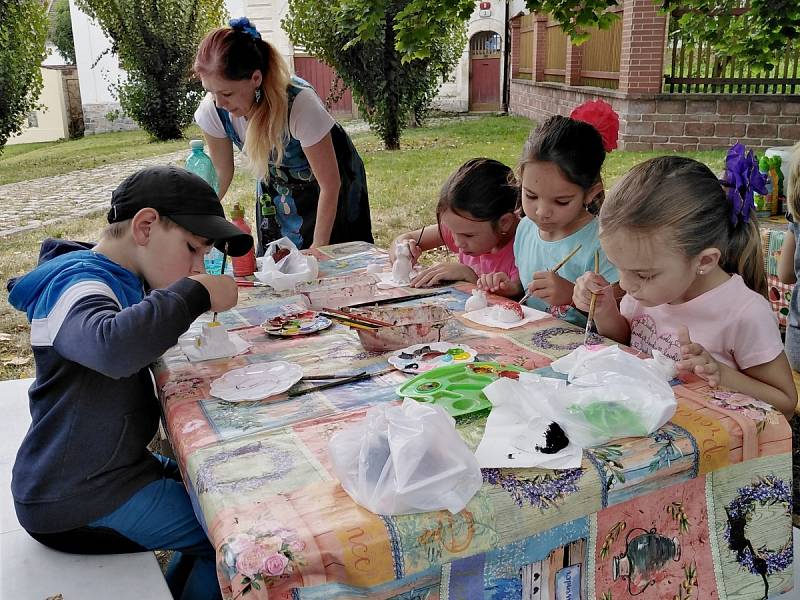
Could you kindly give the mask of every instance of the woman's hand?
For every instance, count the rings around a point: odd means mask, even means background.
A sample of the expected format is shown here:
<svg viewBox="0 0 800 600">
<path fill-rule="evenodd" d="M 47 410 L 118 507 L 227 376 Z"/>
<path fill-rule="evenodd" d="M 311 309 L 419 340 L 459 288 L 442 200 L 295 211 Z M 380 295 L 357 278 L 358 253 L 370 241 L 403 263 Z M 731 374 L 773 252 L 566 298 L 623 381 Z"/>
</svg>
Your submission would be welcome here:
<svg viewBox="0 0 800 600">
<path fill-rule="evenodd" d="M 476 283 L 478 278 L 475 272 L 469 267 L 460 263 L 442 263 L 425 269 L 411 280 L 412 287 L 430 287 L 444 282 L 459 281 L 466 281 L 472 283 Z M 412 239 L 411 243 L 416 247 L 415 243 Z"/>
<path fill-rule="evenodd" d="M 561 277 L 557 274 L 551 271 L 542 271 L 533 274 L 533 279 L 528 287 L 528 291 L 534 296 L 553 306 L 570 305 L 572 301 L 574 284 L 570 281 Z"/>
<path fill-rule="evenodd" d="M 685 325 L 678 328 L 678 339 L 682 360 L 676 362 L 676 368 L 680 371 L 693 373 L 707 382 L 710 387 L 714 388 L 720 385 L 721 377 L 721 369 L 719 364 L 702 345 L 691 341 L 688 329 Z"/>
</svg>

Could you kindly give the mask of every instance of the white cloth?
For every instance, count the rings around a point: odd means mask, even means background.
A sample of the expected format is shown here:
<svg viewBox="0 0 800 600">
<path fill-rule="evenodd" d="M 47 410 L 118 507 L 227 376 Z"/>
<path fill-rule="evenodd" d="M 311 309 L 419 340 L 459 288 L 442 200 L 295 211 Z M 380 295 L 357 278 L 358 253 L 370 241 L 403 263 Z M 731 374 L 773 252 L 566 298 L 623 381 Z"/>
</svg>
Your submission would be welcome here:
<svg viewBox="0 0 800 600">
<path fill-rule="evenodd" d="M 300 141 L 301 146 L 305 148 L 317 144 L 331 129 L 335 122 L 314 90 L 309 88 L 304 88 L 296 95 L 289 117 L 289 132 L 291 136 Z M 211 94 L 207 94 L 194 114 L 194 119 L 203 131 L 210 136 L 218 138 L 227 138 L 226 133 L 215 107 Z M 230 117 L 234 128 L 243 144 L 246 139 L 247 120 L 243 117 Z"/>
</svg>

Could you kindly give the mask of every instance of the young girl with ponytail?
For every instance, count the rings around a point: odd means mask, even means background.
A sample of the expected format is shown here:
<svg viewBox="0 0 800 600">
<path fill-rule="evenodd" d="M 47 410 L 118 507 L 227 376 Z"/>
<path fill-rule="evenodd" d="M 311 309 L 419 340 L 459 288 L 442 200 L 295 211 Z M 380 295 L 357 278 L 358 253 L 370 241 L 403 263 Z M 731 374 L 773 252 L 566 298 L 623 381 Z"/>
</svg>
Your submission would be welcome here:
<svg viewBox="0 0 800 600">
<path fill-rule="evenodd" d="M 695 373 L 712 387 L 723 386 L 772 404 L 790 420 L 798 398 L 775 317 L 765 296 L 766 280 L 753 199 L 753 185 L 758 186 L 758 169 L 754 158 L 738 143 L 728 152 L 725 175 L 721 182 L 704 164 L 688 158 L 672 156 L 654 158 L 636 166 L 618 181 L 606 198 L 599 215 L 600 243 L 619 274 L 619 285 L 626 293 L 619 308 L 605 278 L 589 272 L 577 279 L 573 297 L 577 309 L 588 310 L 592 293 L 597 294 L 595 323 L 599 333 L 649 354 L 655 348 L 674 360 L 679 371 Z"/>
<path fill-rule="evenodd" d="M 233 176 L 233 144 L 245 153 L 251 170 L 257 178 L 256 217 L 259 256 L 268 243 L 280 237 L 289 237 L 300 249 L 356 240 L 373 242 L 364 165 L 349 137 L 328 112 L 312 87 L 299 77 L 291 76 L 283 59 L 272 45 L 265 41 L 246 17 L 230 21 L 230 26 L 211 31 L 201 42 L 194 61 L 194 70 L 208 93 L 195 113 L 195 120 L 204 132 L 220 185 L 220 198 L 225 196 Z"/>
</svg>

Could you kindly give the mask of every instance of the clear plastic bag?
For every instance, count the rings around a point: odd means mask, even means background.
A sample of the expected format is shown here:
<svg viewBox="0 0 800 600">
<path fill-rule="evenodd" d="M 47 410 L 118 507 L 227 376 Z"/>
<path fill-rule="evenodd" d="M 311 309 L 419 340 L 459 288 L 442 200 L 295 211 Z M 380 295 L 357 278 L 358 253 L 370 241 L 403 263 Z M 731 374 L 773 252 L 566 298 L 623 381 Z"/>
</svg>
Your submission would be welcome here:
<svg viewBox="0 0 800 600">
<path fill-rule="evenodd" d="M 598 350 L 580 349 L 550 364 L 554 370 L 567 374 L 570 385 L 538 390 L 547 398 L 539 408 L 546 416 L 559 424 L 572 442 L 584 448 L 599 445 L 619 438 L 649 435 L 667 422 L 673 415 L 677 405 L 673 390 L 666 380 L 668 375 L 661 365 L 635 357 L 616 346 Z"/>
<path fill-rule="evenodd" d="M 302 254 L 296 246 L 289 238 L 284 237 L 271 243 L 266 247 L 264 256 L 261 262 L 260 270 L 254 274 L 258 280 L 266 283 L 278 291 L 290 290 L 297 284 L 317 279 L 319 267 L 315 257 Z"/>
<path fill-rule="evenodd" d="M 377 514 L 391 515 L 433 511 L 445 509 L 455 514 L 463 509 L 482 484 L 482 476 L 476 458 L 457 433 L 454 420 L 442 408 L 406 399 L 402 405 L 380 405 L 370 409 L 363 421 L 336 434 L 329 442 L 329 449 L 334 471 L 346 492 L 360 505 Z"/>
</svg>

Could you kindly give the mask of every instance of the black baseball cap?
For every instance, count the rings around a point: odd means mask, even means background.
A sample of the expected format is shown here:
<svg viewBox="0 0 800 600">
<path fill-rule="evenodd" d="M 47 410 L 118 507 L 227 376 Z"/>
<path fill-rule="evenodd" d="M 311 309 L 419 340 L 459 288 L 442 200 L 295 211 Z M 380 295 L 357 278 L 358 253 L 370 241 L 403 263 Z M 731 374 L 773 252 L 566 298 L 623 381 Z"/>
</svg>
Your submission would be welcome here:
<svg viewBox="0 0 800 600">
<path fill-rule="evenodd" d="M 184 169 L 174 166 L 156 166 L 140 170 L 122 181 L 112 194 L 111 207 L 106 218 L 110 224 L 130 219 L 142 208 L 153 208 L 193 234 L 212 240 L 217 248 L 224 252 L 226 244 L 229 256 L 243 256 L 253 247 L 253 237 L 245 233 L 225 218 L 224 209 L 214 189 L 202 178 Z"/>
</svg>

